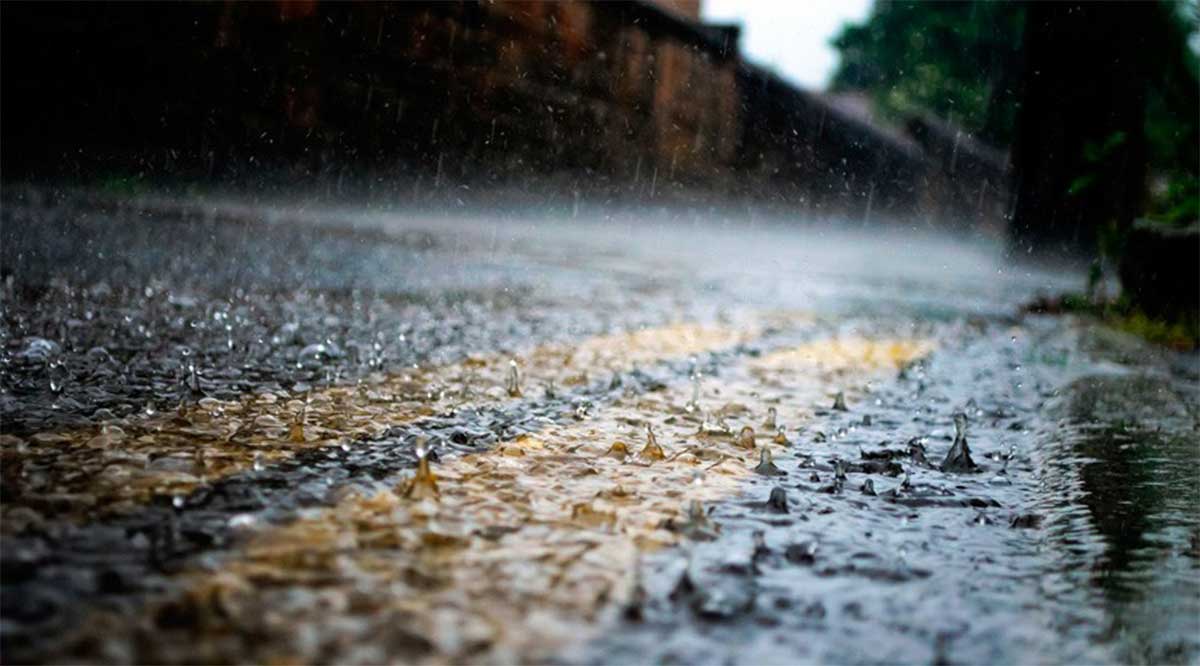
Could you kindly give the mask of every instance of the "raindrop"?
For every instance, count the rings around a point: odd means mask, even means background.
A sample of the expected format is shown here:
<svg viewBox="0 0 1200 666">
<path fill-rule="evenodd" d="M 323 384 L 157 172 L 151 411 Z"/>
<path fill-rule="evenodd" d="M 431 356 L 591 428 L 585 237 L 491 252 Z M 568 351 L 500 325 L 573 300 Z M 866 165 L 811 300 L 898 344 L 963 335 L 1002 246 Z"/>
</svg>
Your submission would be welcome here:
<svg viewBox="0 0 1200 666">
<path fill-rule="evenodd" d="M 763 423 L 763 428 L 768 431 L 777 429 L 776 421 L 777 417 L 777 411 L 775 407 L 770 407 L 767 412 L 767 416 Z"/>
<path fill-rule="evenodd" d="M 416 473 L 406 482 L 402 491 L 403 496 L 414 499 L 437 499 L 440 494 L 436 481 L 436 477 L 430 467 L 428 457 L 429 450 L 427 447 L 428 439 L 424 437 L 419 437 L 414 448 L 418 456 L 418 467 Z"/>
<path fill-rule="evenodd" d="M 243 531 L 253 529 L 257 524 L 258 520 L 253 514 L 243 513 L 232 516 L 228 521 L 228 526 L 235 531 Z"/>
<path fill-rule="evenodd" d="M 652 428 L 650 424 L 646 424 L 646 444 L 640 452 L 638 456 L 645 460 L 661 460 L 665 458 L 665 454 L 661 446 L 658 444 Z"/>
<path fill-rule="evenodd" d="M 695 540 L 714 540 L 717 536 L 718 528 L 709 518 L 703 504 L 698 500 L 692 500 L 688 506 L 686 519 L 680 530 L 687 536 Z"/>
<path fill-rule="evenodd" d="M 521 373 L 518 365 L 515 360 L 510 360 L 509 365 L 509 370 L 506 383 L 506 391 L 510 397 L 518 397 L 522 396 L 521 385 Z"/>
<path fill-rule="evenodd" d="M 774 443 L 784 446 L 790 446 L 790 442 L 787 437 L 785 430 L 783 426 L 779 426 L 776 431 L 776 435 L 773 439 Z"/>
<path fill-rule="evenodd" d="M 967 416 L 963 413 L 959 412 L 954 415 L 955 435 L 953 443 L 941 465 L 941 471 L 962 473 L 978 471 L 978 467 L 974 462 L 971 457 L 966 435 Z"/>
<path fill-rule="evenodd" d="M 776 486 L 771 491 L 764 508 L 779 513 L 787 513 L 789 510 L 786 492 L 783 488 Z"/>
<path fill-rule="evenodd" d="M 603 456 L 623 461 L 629 454 L 628 447 L 624 442 L 616 441 L 611 446 Z"/>
<path fill-rule="evenodd" d="M 777 467 L 773 462 L 773 458 L 770 449 L 765 446 L 761 449 L 759 464 L 752 471 L 764 476 L 782 476 L 787 473 Z"/>
<path fill-rule="evenodd" d="M 833 410 L 840 411 L 849 411 L 845 401 L 844 392 L 840 391 L 836 394 L 832 408 Z"/>
<path fill-rule="evenodd" d="M 301 443 L 305 442 L 305 427 L 307 412 L 309 403 L 307 395 L 303 405 L 295 421 L 291 425 L 289 431 L 289 440 L 294 443 Z"/>
<path fill-rule="evenodd" d="M 29 339 L 24 350 L 17 354 L 17 357 L 32 362 L 44 362 L 48 360 L 59 352 L 60 348 L 58 344 L 45 338 L 34 337 Z"/>
<path fill-rule="evenodd" d="M 700 395 L 700 373 L 692 373 L 692 395 L 690 400 L 685 406 L 685 410 L 689 413 L 693 413 L 700 409 L 699 401 Z"/>
<path fill-rule="evenodd" d="M 609 390 L 614 391 L 620 388 L 623 382 L 619 371 L 614 370 L 614 371 L 609 384 Z"/>
<path fill-rule="evenodd" d="M 755 430 L 749 426 L 744 426 L 739 432 L 736 441 L 736 445 L 741 448 L 753 450 L 756 446 L 755 441 Z"/>
</svg>

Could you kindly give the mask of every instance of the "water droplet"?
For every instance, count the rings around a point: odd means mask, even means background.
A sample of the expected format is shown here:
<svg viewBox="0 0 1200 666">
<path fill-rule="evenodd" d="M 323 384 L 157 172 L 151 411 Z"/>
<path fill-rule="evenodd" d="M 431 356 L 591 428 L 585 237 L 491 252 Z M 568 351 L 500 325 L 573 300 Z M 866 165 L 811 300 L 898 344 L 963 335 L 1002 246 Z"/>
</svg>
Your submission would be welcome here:
<svg viewBox="0 0 1200 666">
<path fill-rule="evenodd" d="M 840 411 L 849 411 L 845 401 L 844 392 L 840 391 L 836 394 L 832 408 L 833 410 Z"/>
<path fill-rule="evenodd" d="M 624 442 L 616 441 L 611 446 L 603 456 L 623 461 L 629 454 L 628 447 Z"/>
<path fill-rule="evenodd" d="M 777 429 L 776 421 L 777 417 L 777 411 L 775 407 L 769 407 L 767 413 L 767 415 L 763 423 L 763 428 L 768 431 Z"/>
<path fill-rule="evenodd" d="M 692 373 L 692 395 L 690 401 L 684 406 L 687 413 L 694 413 L 700 409 L 699 401 L 700 395 L 700 377 L 699 373 Z"/>
<path fill-rule="evenodd" d="M 760 459 L 759 464 L 752 470 L 760 475 L 769 476 L 782 476 L 787 474 L 773 463 L 773 457 L 769 447 L 764 446 L 760 452 Z"/>
<path fill-rule="evenodd" d="M 643 449 L 639 452 L 639 457 L 648 461 L 661 460 L 665 458 L 665 453 L 660 445 L 658 444 L 652 428 L 650 424 L 646 424 L 646 443 Z"/>
<path fill-rule="evenodd" d="M 413 499 L 437 499 L 440 495 L 435 476 L 430 467 L 428 456 L 427 439 L 423 437 L 418 439 L 416 450 L 418 457 L 418 467 L 416 473 L 403 485 L 402 496 Z"/>
<path fill-rule="evenodd" d="M 776 486 L 770 492 L 766 505 L 766 509 L 779 513 L 787 513 L 789 510 L 786 492 L 783 488 Z"/>
<path fill-rule="evenodd" d="M 774 443 L 784 446 L 791 446 L 786 434 L 784 426 L 780 426 L 776 429 L 776 433 L 773 439 Z"/>
<path fill-rule="evenodd" d="M 736 441 L 736 445 L 741 448 L 753 450 L 756 446 L 755 441 L 755 430 L 749 426 L 744 426 L 739 432 Z"/>
<path fill-rule="evenodd" d="M 521 373 L 516 360 L 510 360 L 509 365 L 509 370 L 506 383 L 506 391 L 510 397 L 519 397 L 522 395 L 521 384 Z"/>
<path fill-rule="evenodd" d="M 232 531 L 237 532 L 244 532 L 252 530 L 258 525 L 258 519 L 253 514 L 245 513 L 241 513 L 233 516 L 229 519 L 227 524 Z"/>
</svg>

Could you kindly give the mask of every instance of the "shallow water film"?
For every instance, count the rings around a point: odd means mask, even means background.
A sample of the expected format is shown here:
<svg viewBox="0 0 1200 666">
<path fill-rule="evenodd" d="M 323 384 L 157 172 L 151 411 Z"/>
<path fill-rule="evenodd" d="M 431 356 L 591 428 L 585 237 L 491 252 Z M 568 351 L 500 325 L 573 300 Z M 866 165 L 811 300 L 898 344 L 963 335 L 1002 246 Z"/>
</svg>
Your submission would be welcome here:
<svg viewBox="0 0 1200 666">
<path fill-rule="evenodd" d="M 416 215 L 402 210 L 147 197 L 118 204 L 9 188 L 2 208 L 0 311 L 0 640 L 9 663 L 980 663 L 1195 663 L 1200 657 L 1200 367 L 1195 356 L 1164 351 L 1083 318 L 1022 314 L 1021 305 L 1037 295 L 1081 287 L 1062 275 L 1006 262 L 998 245 L 908 228 L 891 230 L 651 210 Z"/>
</svg>

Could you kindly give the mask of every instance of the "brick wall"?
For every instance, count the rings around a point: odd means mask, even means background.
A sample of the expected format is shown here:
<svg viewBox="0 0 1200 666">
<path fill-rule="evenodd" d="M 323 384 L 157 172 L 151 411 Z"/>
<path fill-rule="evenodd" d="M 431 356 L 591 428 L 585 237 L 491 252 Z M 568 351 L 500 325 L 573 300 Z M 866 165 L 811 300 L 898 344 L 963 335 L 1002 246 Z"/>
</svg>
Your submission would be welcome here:
<svg viewBox="0 0 1200 666">
<path fill-rule="evenodd" d="M 489 1 L 376 3 L 293 0 L 261 3 L 6 4 L 2 25 L 4 177 L 52 173 L 85 176 L 115 171 L 190 178 L 220 176 L 242 181 L 269 173 L 302 180 L 366 174 L 422 192 L 495 186 L 554 189 L 639 199 L 710 200 L 727 197 L 857 215 L 939 212 L 954 188 L 938 187 L 946 168 L 916 141 L 843 114 L 820 96 L 793 88 L 737 57 L 737 29 L 697 24 L 698 3 Z"/>
</svg>

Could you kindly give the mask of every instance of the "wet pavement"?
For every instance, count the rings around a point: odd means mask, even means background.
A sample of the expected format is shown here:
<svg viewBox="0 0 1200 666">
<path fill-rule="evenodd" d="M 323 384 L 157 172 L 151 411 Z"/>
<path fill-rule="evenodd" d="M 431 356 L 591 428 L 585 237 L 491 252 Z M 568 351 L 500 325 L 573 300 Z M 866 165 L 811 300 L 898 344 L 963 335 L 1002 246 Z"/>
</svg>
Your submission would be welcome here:
<svg viewBox="0 0 1200 666">
<path fill-rule="evenodd" d="M 719 211 L 612 210 L 415 212 L 381 203 L 337 207 L 297 198 L 256 203 L 219 197 L 117 199 L 6 187 L 0 229 L 0 472 L 0 637 L 9 662 L 342 662 L 769 663 L 988 662 L 1191 663 L 1200 657 L 1199 366 L 1195 357 L 1163 352 L 1084 320 L 1020 315 L 1023 301 L 1079 286 L 1072 278 L 1007 262 L 993 242 L 950 238 L 912 224 L 875 228 Z"/>
</svg>

